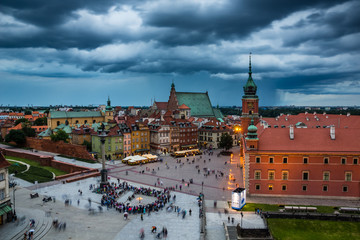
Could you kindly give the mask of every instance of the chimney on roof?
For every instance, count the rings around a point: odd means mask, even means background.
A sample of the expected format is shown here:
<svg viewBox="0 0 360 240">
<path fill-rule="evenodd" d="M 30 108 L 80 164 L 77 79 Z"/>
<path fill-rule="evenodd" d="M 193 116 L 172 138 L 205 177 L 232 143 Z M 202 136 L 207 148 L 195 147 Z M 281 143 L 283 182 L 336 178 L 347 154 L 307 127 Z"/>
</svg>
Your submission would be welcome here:
<svg viewBox="0 0 360 240">
<path fill-rule="evenodd" d="M 330 134 L 331 140 L 335 140 L 335 127 L 333 124 L 330 128 Z"/>
<path fill-rule="evenodd" d="M 290 125 L 290 139 L 293 140 L 294 140 L 294 126 L 292 125 Z"/>
</svg>

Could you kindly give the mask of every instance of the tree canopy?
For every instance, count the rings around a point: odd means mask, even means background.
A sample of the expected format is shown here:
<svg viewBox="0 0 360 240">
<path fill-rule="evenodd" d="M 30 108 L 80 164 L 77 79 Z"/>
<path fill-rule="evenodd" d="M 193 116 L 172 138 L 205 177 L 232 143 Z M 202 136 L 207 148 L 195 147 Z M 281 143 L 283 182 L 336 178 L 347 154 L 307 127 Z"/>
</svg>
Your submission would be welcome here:
<svg viewBox="0 0 360 240">
<path fill-rule="evenodd" d="M 63 130 L 62 129 L 58 130 L 55 134 L 51 134 L 50 136 L 52 141 L 61 141 L 61 140 L 65 142 L 67 142 L 68 138 L 69 140 L 69 135 Z"/>
<path fill-rule="evenodd" d="M 11 130 L 5 137 L 5 142 L 14 142 L 17 144 L 15 145 L 21 146 L 25 144 L 26 142 L 26 137 L 25 133 L 21 130 Z"/>
<path fill-rule="evenodd" d="M 43 118 L 37 118 L 34 122 L 34 126 L 43 126 L 47 125 L 47 118 L 45 117 L 41 117 Z"/>
<path fill-rule="evenodd" d="M 15 125 L 18 125 L 20 123 L 28 123 L 29 122 L 28 119 L 23 118 L 19 118 L 21 119 L 17 119 L 15 122 Z"/>
<path fill-rule="evenodd" d="M 35 137 L 36 135 L 35 129 L 31 128 L 31 126 L 25 124 L 22 126 L 22 130 L 27 137 Z"/>
<path fill-rule="evenodd" d="M 222 135 L 219 143 L 219 147 L 225 149 L 225 150 L 229 150 L 233 145 L 233 138 L 227 133 L 226 133 Z"/>
</svg>

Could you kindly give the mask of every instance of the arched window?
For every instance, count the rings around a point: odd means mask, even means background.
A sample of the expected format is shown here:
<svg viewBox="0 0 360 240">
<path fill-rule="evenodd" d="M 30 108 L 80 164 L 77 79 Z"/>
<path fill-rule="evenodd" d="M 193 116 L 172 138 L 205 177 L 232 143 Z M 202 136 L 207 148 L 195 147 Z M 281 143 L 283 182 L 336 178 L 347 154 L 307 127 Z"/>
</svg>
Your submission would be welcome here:
<svg viewBox="0 0 360 240">
<path fill-rule="evenodd" d="M 76 120 L 76 124 L 79 124 L 79 120 Z"/>
<path fill-rule="evenodd" d="M 93 123 L 96 123 L 96 120 L 93 120 Z"/>
<path fill-rule="evenodd" d="M 60 124 L 60 121 L 57 121 L 57 126 L 61 125 Z"/>
<path fill-rule="evenodd" d="M 65 125 L 69 125 L 69 121 L 67 119 L 65 122 Z"/>
<path fill-rule="evenodd" d="M 87 120 L 84 120 L 84 124 L 87 124 Z"/>
</svg>

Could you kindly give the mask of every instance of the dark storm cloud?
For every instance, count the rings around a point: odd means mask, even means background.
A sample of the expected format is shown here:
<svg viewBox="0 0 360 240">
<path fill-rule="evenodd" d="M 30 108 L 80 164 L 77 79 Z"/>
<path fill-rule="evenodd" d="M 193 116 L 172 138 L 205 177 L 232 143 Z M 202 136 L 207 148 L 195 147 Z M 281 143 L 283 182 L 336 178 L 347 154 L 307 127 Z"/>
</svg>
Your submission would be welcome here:
<svg viewBox="0 0 360 240">
<path fill-rule="evenodd" d="M 186 45 L 197 44 L 207 42 L 213 42 L 220 39 L 237 39 L 246 37 L 250 33 L 261 29 L 267 26 L 274 21 L 285 17 L 291 13 L 313 7 L 320 8 L 331 6 L 339 3 L 346 2 L 341 0 L 331 0 L 327 1 L 321 0 L 308 0 L 298 1 L 276 0 L 271 1 L 255 0 L 247 0 L 243 1 L 229 1 L 228 4 L 218 6 L 214 5 L 205 12 L 201 12 L 200 6 L 188 6 L 184 8 L 165 8 L 161 5 L 154 11 L 144 17 L 147 24 L 153 26 L 171 29 L 159 37 L 160 41 L 166 44 L 173 45 Z"/>
<path fill-rule="evenodd" d="M 316 31 L 302 32 L 302 34 L 297 34 L 296 37 L 290 38 L 285 38 L 284 46 L 289 47 L 299 46 L 299 45 L 308 41 L 315 42 L 321 42 L 321 44 L 326 44 L 329 40 L 338 38 L 343 36 L 360 32 L 360 16 L 359 12 L 360 6 L 360 1 L 353 1 L 350 6 L 346 11 L 335 11 L 327 12 L 323 10 L 319 10 L 315 13 L 310 15 L 306 18 L 299 21 L 295 24 L 288 26 L 283 27 L 283 29 L 297 29 L 309 26 L 315 28 L 320 29 L 320 31 Z"/>
<path fill-rule="evenodd" d="M 240 1 L 224 1 L 224 5 L 218 7 L 214 5 L 204 10 L 199 9 L 199 5 L 188 3 L 172 9 L 167 7 L 161 2 L 149 11 L 139 11 L 144 21 L 144 26 L 157 28 L 152 33 L 142 34 L 136 37 L 119 33 L 105 36 L 97 31 L 89 31 L 85 29 L 79 33 L 75 30 L 61 28 L 62 24 L 79 17 L 75 11 L 85 9 L 97 14 L 104 13 L 113 5 L 132 4 L 133 9 L 140 9 L 144 1 L 123 1 L 107 0 L 103 1 L 93 0 L 89 1 L 83 0 L 75 0 L 55 1 L 39 0 L 29 1 L 23 0 L 19 1 L 5 0 L 0 3 L 0 11 L 23 22 L 39 27 L 39 31 L 31 36 L 23 35 L 9 36 L 0 38 L 0 46 L 13 48 L 20 47 L 47 47 L 64 49 L 76 47 L 82 49 L 94 48 L 117 41 L 126 42 L 134 40 L 145 40 L 153 39 L 167 45 L 192 45 L 202 43 L 214 43 L 220 40 L 245 38 L 250 33 L 269 25 L 272 21 L 283 18 L 292 12 L 312 7 L 321 7 L 330 6 L 343 1 L 337 0 L 287 1 L 283 0 L 271 1 L 254 0 Z"/>
<path fill-rule="evenodd" d="M 0 11 L 13 16 L 21 21 L 46 28 L 58 25 L 72 18 L 76 17 L 73 12 L 80 9 L 88 9 L 94 12 L 98 13 L 102 13 L 106 11 L 111 6 L 117 4 L 129 2 L 130 1 L 102 0 L 59 0 L 52 1 L 46 0 L 2 0 L 0 3 Z M 136 3 L 136 0 L 132 1 Z"/>
</svg>

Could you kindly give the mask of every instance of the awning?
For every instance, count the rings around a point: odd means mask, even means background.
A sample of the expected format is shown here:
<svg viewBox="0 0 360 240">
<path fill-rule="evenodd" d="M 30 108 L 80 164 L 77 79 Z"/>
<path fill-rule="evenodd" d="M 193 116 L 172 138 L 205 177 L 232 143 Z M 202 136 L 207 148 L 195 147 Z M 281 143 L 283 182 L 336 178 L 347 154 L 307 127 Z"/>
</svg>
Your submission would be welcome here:
<svg viewBox="0 0 360 240">
<path fill-rule="evenodd" d="M 135 150 L 135 152 L 139 152 L 150 151 L 149 149 L 137 149 L 139 150 Z"/>
<path fill-rule="evenodd" d="M 13 210 L 12 209 L 10 206 L 6 205 L 2 205 L 1 207 L 0 205 L 0 216 L 5 214 Z"/>
<path fill-rule="evenodd" d="M 188 145 L 183 145 L 180 147 L 189 147 L 196 146 L 196 144 L 192 144 Z"/>
</svg>

